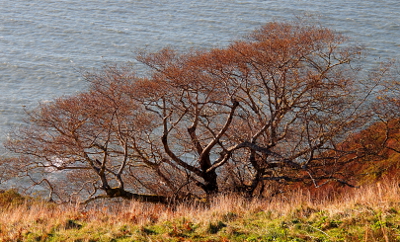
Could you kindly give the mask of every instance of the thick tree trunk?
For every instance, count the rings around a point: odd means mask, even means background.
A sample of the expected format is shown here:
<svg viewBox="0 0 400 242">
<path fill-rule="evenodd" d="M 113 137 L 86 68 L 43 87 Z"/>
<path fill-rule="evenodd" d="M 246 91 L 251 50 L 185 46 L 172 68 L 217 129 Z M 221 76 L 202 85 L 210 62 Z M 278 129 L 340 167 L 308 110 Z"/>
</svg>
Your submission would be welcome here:
<svg viewBox="0 0 400 242">
<path fill-rule="evenodd" d="M 213 171 L 209 172 L 205 172 L 203 176 L 204 182 L 204 186 L 202 187 L 206 194 L 209 195 L 217 194 L 219 192 L 217 180 L 217 175 L 214 169 Z"/>
</svg>

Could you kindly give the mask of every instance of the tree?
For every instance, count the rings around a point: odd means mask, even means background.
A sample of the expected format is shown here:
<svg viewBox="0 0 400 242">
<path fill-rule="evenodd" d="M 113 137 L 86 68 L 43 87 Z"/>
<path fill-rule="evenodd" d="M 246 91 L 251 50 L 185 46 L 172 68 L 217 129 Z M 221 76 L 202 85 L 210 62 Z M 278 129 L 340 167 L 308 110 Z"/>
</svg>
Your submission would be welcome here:
<svg viewBox="0 0 400 242">
<path fill-rule="evenodd" d="M 108 197 L 115 197 L 136 198 L 151 201 L 160 201 L 163 197 L 138 195 L 126 191 L 123 177 L 125 172 L 136 165 L 129 160 L 133 158 L 130 149 L 136 144 L 130 144 L 141 140 L 151 126 L 152 115 L 144 113 L 134 101 L 122 92 L 118 91 L 128 85 L 132 77 L 127 73 L 118 72 L 111 67 L 104 70 L 101 75 L 88 77 L 93 83 L 90 90 L 73 96 L 60 98 L 50 103 L 42 104 L 38 109 L 28 113 L 27 125 L 16 132 L 13 137 L 6 145 L 12 151 L 34 157 L 30 159 L 25 159 L 23 164 L 18 164 L 23 176 L 29 176 L 35 184 L 40 184 L 44 181 L 53 189 L 52 181 L 37 175 L 51 174 L 60 171 L 70 171 L 66 176 L 80 180 L 80 188 L 73 188 L 80 192 L 82 189 L 91 190 L 90 196 L 97 194 L 99 189 L 103 190 Z M 60 175 L 61 183 L 65 183 L 65 178 Z M 95 83 L 97 78 L 101 79 L 101 83 Z"/>
<path fill-rule="evenodd" d="M 58 170 L 69 170 L 68 174 L 76 179 L 83 180 L 92 187 L 88 197 L 94 197 L 100 189 L 109 197 L 141 198 L 138 193 L 156 193 L 155 200 L 161 200 L 165 196 L 207 196 L 226 191 L 240 191 L 252 195 L 261 194 L 268 182 L 309 182 L 317 186 L 329 181 L 347 182 L 336 176 L 336 170 L 326 164 L 338 164 L 338 156 L 327 156 L 327 151 L 334 150 L 337 143 L 343 139 L 346 133 L 360 125 L 365 91 L 361 92 L 362 85 L 356 82 L 356 72 L 350 63 L 361 51 L 355 47 L 346 47 L 344 37 L 323 27 L 282 23 L 269 23 L 241 40 L 234 42 L 226 48 L 197 51 L 181 54 L 167 48 L 155 53 L 141 53 L 137 59 L 149 67 L 149 76 L 140 78 L 125 69 L 108 67 L 99 72 L 84 74 L 91 85 L 88 91 L 41 105 L 38 110 L 29 113 L 28 125 L 13 135 L 6 145 L 12 151 L 33 157 L 25 166 L 26 174 L 40 169 L 41 174 Z M 89 174 L 78 178 L 78 171 Z"/>
</svg>

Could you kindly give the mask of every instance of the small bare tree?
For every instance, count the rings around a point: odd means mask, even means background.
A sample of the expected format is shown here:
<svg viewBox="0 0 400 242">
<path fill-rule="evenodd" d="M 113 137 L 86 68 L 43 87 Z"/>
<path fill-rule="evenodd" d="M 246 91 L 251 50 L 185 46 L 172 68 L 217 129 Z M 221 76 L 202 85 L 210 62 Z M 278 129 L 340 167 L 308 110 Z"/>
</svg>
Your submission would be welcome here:
<svg viewBox="0 0 400 242">
<path fill-rule="evenodd" d="M 144 112 L 136 102 L 121 91 L 136 78 L 127 73 L 120 71 L 116 72 L 115 68 L 109 67 L 99 75 L 86 76 L 92 85 L 90 90 L 70 97 L 62 97 L 50 103 L 42 104 L 35 110 L 28 113 L 27 125 L 16 131 L 6 145 L 12 151 L 27 155 L 32 158 L 21 160 L 24 164 L 19 164 L 20 174 L 31 177 L 35 184 L 39 184 L 43 179 L 50 180 L 40 175 L 60 173 L 59 178 L 64 185 L 68 182 L 60 171 L 69 171 L 68 176 L 79 180 L 81 188 L 75 187 L 75 191 L 86 191 L 92 196 L 97 195 L 99 189 L 104 191 L 108 197 L 118 197 L 142 199 L 152 201 L 160 201 L 163 197 L 138 195 L 127 191 L 123 175 L 137 166 L 145 166 L 146 164 L 138 163 L 133 157 L 137 158 L 138 154 L 131 149 L 140 149 L 140 142 L 146 138 L 146 132 L 152 128 L 152 114 Z M 101 78 L 101 83 L 95 81 Z M 137 185 L 141 182 L 136 180 Z M 132 182 L 131 186 L 136 184 Z"/>
</svg>

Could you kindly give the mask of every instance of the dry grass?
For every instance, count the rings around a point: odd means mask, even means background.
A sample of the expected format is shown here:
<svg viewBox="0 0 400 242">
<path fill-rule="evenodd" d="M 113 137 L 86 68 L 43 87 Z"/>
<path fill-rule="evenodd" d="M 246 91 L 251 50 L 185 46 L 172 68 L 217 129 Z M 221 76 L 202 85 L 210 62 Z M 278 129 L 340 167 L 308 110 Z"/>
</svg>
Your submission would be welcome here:
<svg viewBox="0 0 400 242">
<path fill-rule="evenodd" d="M 53 205 L 46 203 L 28 201 L 21 204 L 0 210 L 0 241 L 190 241 L 353 241 L 400 241 L 400 188 L 397 181 L 386 181 L 358 189 L 350 190 L 333 199 L 332 196 L 316 196 L 300 190 L 267 200 L 250 200 L 234 195 L 218 196 L 208 206 L 183 204 L 173 208 L 165 205 L 130 202 L 116 202 L 104 204 L 97 204 L 87 208 L 75 205 Z"/>
</svg>

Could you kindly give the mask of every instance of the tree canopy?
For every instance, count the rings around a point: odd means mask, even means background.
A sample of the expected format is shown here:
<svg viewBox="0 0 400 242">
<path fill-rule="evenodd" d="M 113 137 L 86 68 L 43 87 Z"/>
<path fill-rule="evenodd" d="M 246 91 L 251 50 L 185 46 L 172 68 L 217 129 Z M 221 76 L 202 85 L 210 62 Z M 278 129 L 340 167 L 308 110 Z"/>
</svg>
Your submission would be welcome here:
<svg viewBox="0 0 400 242">
<path fill-rule="evenodd" d="M 224 192 L 239 192 L 252 196 L 263 195 L 270 185 L 303 182 L 317 187 L 332 181 L 349 185 L 341 167 L 353 159 L 343 159 L 351 152 L 338 146 L 350 132 L 358 129 L 365 123 L 370 111 L 365 101 L 370 92 L 358 77 L 358 70 L 353 65 L 360 53 L 360 48 L 348 44 L 345 37 L 331 30 L 319 26 L 272 22 L 265 25 L 226 47 L 180 53 L 168 47 L 155 53 L 140 53 L 136 59 L 148 66 L 147 75 L 136 75 L 133 69 L 109 65 L 96 72 L 85 72 L 83 76 L 91 87 L 78 94 L 59 98 L 27 113 L 26 125 L 15 131 L 5 145 L 8 149 L 22 155 L 17 159 L 10 159 L 8 165 L 17 170 L 16 176 L 27 176 L 34 185 L 46 183 L 52 192 L 53 199 L 92 199 L 98 197 L 123 197 L 158 202 L 170 198 L 200 198 Z"/>
</svg>

